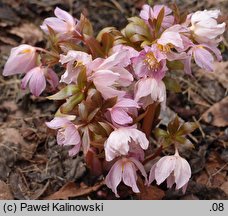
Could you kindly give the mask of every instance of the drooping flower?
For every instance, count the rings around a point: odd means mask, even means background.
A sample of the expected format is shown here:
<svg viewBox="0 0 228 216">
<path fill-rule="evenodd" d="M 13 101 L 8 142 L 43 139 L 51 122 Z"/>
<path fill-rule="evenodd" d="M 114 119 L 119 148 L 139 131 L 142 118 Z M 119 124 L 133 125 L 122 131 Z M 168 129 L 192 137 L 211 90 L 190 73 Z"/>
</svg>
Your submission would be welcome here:
<svg viewBox="0 0 228 216">
<path fill-rule="evenodd" d="M 133 114 L 137 113 L 137 108 L 139 108 L 139 105 L 133 99 L 127 98 L 121 98 L 113 107 L 108 109 L 108 111 L 110 114 L 111 120 L 112 122 L 115 126 L 120 125 L 126 125 L 132 123 L 133 121 L 132 117 L 128 114 Z"/>
<path fill-rule="evenodd" d="M 112 161 L 115 157 L 123 155 L 127 155 L 129 151 L 131 142 L 136 142 L 134 143 L 138 145 L 144 150 L 148 148 L 149 142 L 146 137 L 144 133 L 134 128 L 130 128 L 124 127 L 123 128 L 119 128 L 113 131 L 109 136 L 104 145 L 105 153 L 105 157 L 107 161 Z"/>
<path fill-rule="evenodd" d="M 70 121 L 71 120 L 66 117 L 55 117 L 54 119 L 49 122 L 46 122 L 46 124 L 49 128 L 53 129 L 58 130 L 57 135 L 57 142 L 59 145 L 66 146 L 74 146 L 73 148 L 69 150 L 69 155 L 73 156 L 79 152 L 81 145 L 81 137 L 78 131 L 78 130 L 77 126 Z"/>
<path fill-rule="evenodd" d="M 155 5 L 152 9 L 148 4 L 144 4 L 146 5 L 143 5 L 142 9 L 139 15 L 139 16 L 147 22 L 149 21 L 149 18 L 152 22 L 155 19 L 157 19 L 160 12 L 163 7 L 164 9 L 164 17 L 162 21 L 161 26 L 165 29 L 169 27 L 173 24 L 174 20 L 174 17 L 171 15 L 172 11 L 170 8 L 164 5 Z"/>
<path fill-rule="evenodd" d="M 41 26 L 40 26 L 43 31 L 47 33 L 49 32 L 48 27 L 48 25 L 52 29 L 57 33 L 63 34 L 72 32 L 73 31 L 76 29 L 76 24 L 78 21 L 67 12 L 57 7 L 56 8 L 54 11 L 54 13 L 56 17 L 52 17 L 46 18 Z"/>
<path fill-rule="evenodd" d="M 193 56 L 195 63 L 201 68 L 211 72 L 214 70 L 214 66 L 213 64 L 215 60 L 214 55 L 213 57 L 212 52 L 216 57 L 219 62 L 220 60 L 221 62 L 222 58 L 220 50 L 214 45 L 201 44 L 197 45 L 192 45 L 192 47 L 188 52 L 188 58 L 184 61 L 185 67 L 185 71 L 187 74 L 191 74 L 191 64 L 192 56 Z"/>
<path fill-rule="evenodd" d="M 60 83 L 61 82 L 63 82 L 69 84 L 73 82 L 77 83 L 77 78 L 79 73 L 82 69 L 84 66 L 86 69 L 87 74 L 90 72 L 87 67 L 92 61 L 92 56 L 84 52 L 71 50 L 69 51 L 68 51 L 67 55 L 60 55 L 60 60 L 61 64 L 67 64 L 66 70 L 65 72 L 61 77 Z"/>
<path fill-rule="evenodd" d="M 108 187 L 115 193 L 116 197 L 120 197 L 119 196 L 117 192 L 117 188 L 121 181 L 121 179 L 124 183 L 124 184 L 132 188 L 133 192 L 138 193 L 140 192 L 137 185 L 136 180 L 137 182 L 137 171 L 138 169 L 145 178 L 147 184 L 147 176 L 145 170 L 143 166 L 139 161 L 134 158 L 130 157 L 131 158 L 123 158 L 117 161 L 112 167 L 105 179 L 105 182 Z"/>
<path fill-rule="evenodd" d="M 11 52 L 9 57 L 6 63 L 3 71 L 3 75 L 6 76 L 17 74 L 22 74 L 27 72 L 36 66 L 37 56 L 36 50 L 35 48 L 31 46 L 26 44 L 23 44 L 19 46 L 11 49 Z"/>
<path fill-rule="evenodd" d="M 172 156 L 165 156 L 160 159 L 157 163 L 152 166 L 149 177 L 149 184 L 151 184 L 155 179 L 158 185 L 159 185 L 166 180 L 167 180 L 167 187 L 170 188 L 175 184 L 176 184 L 176 189 L 178 189 L 182 188 L 182 189 L 184 193 L 187 187 L 187 184 L 191 176 L 191 169 L 189 164 L 185 159 L 180 156 L 177 150 L 176 149 L 176 153 Z"/>
<path fill-rule="evenodd" d="M 44 67 L 39 66 L 32 69 L 28 72 L 26 74 L 22 80 L 21 83 L 21 88 L 24 90 L 29 83 L 29 88 L 32 94 L 37 97 L 38 96 L 43 92 L 46 87 L 46 79 L 54 90 L 57 87 L 58 83 L 58 77 L 54 71 L 52 69 Z"/>
<path fill-rule="evenodd" d="M 137 77 L 141 78 L 146 76 L 149 77 L 153 77 L 160 80 L 164 77 L 165 73 L 168 69 L 166 66 L 166 59 L 167 59 L 166 55 L 159 50 L 156 44 L 153 44 L 151 47 L 147 46 L 138 54 L 140 55 L 132 59 L 132 66 Z"/>
<path fill-rule="evenodd" d="M 139 103 L 144 109 L 149 105 L 155 102 L 163 103 L 162 104 L 163 108 L 165 107 L 166 101 L 166 88 L 164 83 L 162 80 L 158 80 L 154 78 L 142 78 L 136 83 L 135 88 L 135 101 Z"/>
<path fill-rule="evenodd" d="M 217 20 L 216 20 L 220 14 L 220 10 L 206 10 L 202 11 L 198 11 L 194 13 L 193 14 L 191 17 L 191 24 L 190 29 L 195 37 L 195 38 L 199 43 L 206 42 L 212 42 L 212 41 L 216 42 L 216 40 L 220 35 L 224 33 L 225 29 L 225 22 L 218 24 Z"/>
</svg>

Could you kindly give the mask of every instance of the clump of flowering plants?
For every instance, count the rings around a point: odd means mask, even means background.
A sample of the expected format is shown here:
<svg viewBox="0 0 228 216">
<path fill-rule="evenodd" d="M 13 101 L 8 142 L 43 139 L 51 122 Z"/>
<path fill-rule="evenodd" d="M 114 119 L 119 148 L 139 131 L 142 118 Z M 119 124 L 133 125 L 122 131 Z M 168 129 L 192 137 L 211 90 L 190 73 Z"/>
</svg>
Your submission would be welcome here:
<svg viewBox="0 0 228 216">
<path fill-rule="evenodd" d="M 175 4 L 172 8 L 162 5 L 149 6 L 144 4 L 138 17 L 128 18 L 129 24 L 120 31 L 113 27 L 103 28 L 95 38 L 90 21 L 82 14 L 79 20 L 59 8 L 55 8 L 55 17 L 46 18 L 41 26 L 48 39 L 48 49 L 39 48 L 24 44 L 12 49 L 10 56 L 4 68 L 3 75 L 7 76 L 17 74 L 24 75 L 21 84 L 22 89 L 29 88 L 33 95 L 38 96 L 45 90 L 47 82 L 55 92 L 48 99 L 61 101 L 60 106 L 53 119 L 45 124 L 57 132 L 57 143 L 69 149 L 69 155 L 73 156 L 82 151 L 88 167 L 93 175 L 104 175 L 106 184 L 118 198 L 118 192 L 117 188 L 121 181 L 136 193 L 140 192 L 137 183 L 137 178 L 144 178 L 147 186 L 155 180 L 158 185 L 166 180 L 169 189 L 175 184 L 177 189 L 185 191 L 191 175 L 191 168 L 187 161 L 179 155 L 178 147 L 191 142 L 185 137 L 197 128 L 196 124 L 189 122 L 181 124 L 178 118 L 172 119 L 165 130 L 159 128 L 159 109 L 166 109 L 166 90 L 178 90 L 177 81 L 171 77 L 174 70 L 183 70 L 187 74 L 191 75 L 191 63 L 193 59 L 197 65 L 206 71 L 213 71 L 213 63 L 216 59 L 221 62 L 221 54 L 218 48 L 221 34 L 225 31 L 225 23 L 217 23 L 220 10 L 210 10 L 198 11 L 187 16 L 181 16 Z M 165 148 L 174 148 L 175 155 L 161 157 L 151 168 L 148 174 L 143 167 L 145 163 L 156 158 Z M 53 68 L 57 63 L 65 70 L 61 77 L 56 74 Z M 151 148 L 151 142 L 156 142 L 157 149 Z"/>
</svg>

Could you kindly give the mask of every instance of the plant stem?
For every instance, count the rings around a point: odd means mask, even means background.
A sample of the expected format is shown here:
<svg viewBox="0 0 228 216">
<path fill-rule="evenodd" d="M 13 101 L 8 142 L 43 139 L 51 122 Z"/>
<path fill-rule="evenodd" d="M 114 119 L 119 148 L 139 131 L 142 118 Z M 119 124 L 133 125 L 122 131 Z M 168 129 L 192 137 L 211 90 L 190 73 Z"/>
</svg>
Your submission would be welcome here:
<svg viewBox="0 0 228 216">
<path fill-rule="evenodd" d="M 48 54 L 57 58 L 59 58 L 59 55 L 52 52 L 48 51 L 45 49 L 39 47 L 35 47 L 36 49 L 36 50 L 47 53 Z"/>
<path fill-rule="evenodd" d="M 161 151 L 162 153 L 163 146 L 160 146 L 156 151 L 155 153 L 151 155 L 144 159 L 146 160 L 143 161 L 143 165 L 144 165 L 148 162 L 154 159 L 159 155 L 160 155 Z"/>
<path fill-rule="evenodd" d="M 149 139 L 149 138 L 152 128 L 154 120 L 155 113 L 157 105 L 157 103 L 154 103 L 148 106 L 146 111 L 147 113 L 144 118 L 143 120 L 142 129 L 146 135 L 147 138 Z"/>
</svg>

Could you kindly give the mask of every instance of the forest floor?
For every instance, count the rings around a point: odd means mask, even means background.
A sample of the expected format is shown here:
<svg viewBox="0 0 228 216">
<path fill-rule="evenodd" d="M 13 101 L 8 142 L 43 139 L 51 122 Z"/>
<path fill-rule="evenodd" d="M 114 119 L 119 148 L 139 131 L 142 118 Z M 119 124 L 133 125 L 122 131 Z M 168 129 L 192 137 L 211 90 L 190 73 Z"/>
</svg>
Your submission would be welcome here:
<svg viewBox="0 0 228 216">
<path fill-rule="evenodd" d="M 52 119 L 57 108 L 55 104 L 45 98 L 45 93 L 42 97 L 36 98 L 27 93 L 20 90 L 20 78 L 16 76 L 8 78 L 2 77 L 0 72 L 0 199 L 116 199 L 112 192 L 104 184 L 102 179 L 93 178 L 87 170 L 82 156 L 69 157 L 67 151 L 56 144 L 55 135 L 46 129 L 44 122 Z M 192 140 L 195 145 L 195 149 L 182 149 L 181 154 L 190 162 L 192 169 L 192 177 L 185 195 L 181 191 L 167 190 L 165 185 L 151 187 L 145 190 L 139 195 L 134 194 L 124 187 L 121 193 L 122 199 L 228 199 L 228 193 L 228 95 L 228 33 L 226 32 L 222 42 L 223 62 L 215 64 L 215 73 L 207 73 L 193 66 L 193 77 L 179 76 L 182 92 L 177 94 L 169 93 L 167 111 L 163 114 L 164 122 L 177 114 L 185 121 L 195 121 L 200 126 L 193 134 Z M 22 43 L 38 46 L 45 46 L 45 39 L 39 27 L 45 17 L 53 16 L 54 7 L 58 6 L 71 12 L 75 17 L 79 17 L 82 11 L 92 22 L 96 32 L 107 26 L 115 26 L 121 29 L 127 22 L 126 18 L 137 14 L 146 0 L 111 0 L 107 1 L 97 0 L 70 0 L 66 1 L 58 0 L 0 0 L 0 67 L 2 71 L 11 48 Z M 193 11 L 219 7 L 224 15 L 219 19 L 228 23 L 228 2 L 224 0 L 203 0 L 199 1 L 183 0 L 176 0 L 182 11 Z M 153 1 L 157 3 L 168 3 L 172 1 Z"/>
</svg>

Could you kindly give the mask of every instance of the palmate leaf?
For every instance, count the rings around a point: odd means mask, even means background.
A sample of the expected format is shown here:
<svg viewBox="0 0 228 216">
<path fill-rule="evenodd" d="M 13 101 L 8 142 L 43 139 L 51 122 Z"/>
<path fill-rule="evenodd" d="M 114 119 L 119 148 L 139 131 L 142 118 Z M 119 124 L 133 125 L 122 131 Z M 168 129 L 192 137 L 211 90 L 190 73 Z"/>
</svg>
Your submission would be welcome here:
<svg viewBox="0 0 228 216">
<path fill-rule="evenodd" d="M 172 135 L 173 135 L 178 131 L 180 124 L 178 117 L 177 115 L 173 120 L 169 122 L 168 126 L 167 130 L 168 128 L 168 133 Z"/>
<path fill-rule="evenodd" d="M 190 134 L 192 132 L 199 127 L 198 126 L 195 122 L 187 122 L 183 124 L 179 129 L 177 133 L 178 136 Z"/>
<path fill-rule="evenodd" d="M 93 36 L 93 28 L 91 22 L 82 14 L 81 13 L 80 22 L 79 20 L 80 25 L 80 29 L 83 35 Z"/>
<path fill-rule="evenodd" d="M 102 35 L 102 39 L 101 40 L 103 52 L 106 54 L 104 55 L 108 55 L 109 51 L 113 46 L 114 42 L 114 37 L 109 33 L 105 33 Z"/>
<path fill-rule="evenodd" d="M 80 92 L 78 93 L 77 94 L 70 97 L 69 97 L 63 105 L 61 105 L 60 110 L 63 114 L 67 114 L 75 108 L 75 106 L 79 104 L 84 98 L 84 94 Z"/>
<path fill-rule="evenodd" d="M 101 57 L 105 57 L 105 53 L 104 53 L 100 44 L 94 37 L 90 36 L 86 36 L 84 40 L 84 41 L 86 45 L 90 50 L 91 53 L 94 58 Z"/>
<path fill-rule="evenodd" d="M 162 144 L 163 148 L 165 148 L 171 145 L 176 143 L 188 145 L 192 145 L 192 144 L 185 136 L 189 134 L 195 130 L 198 127 L 196 123 L 191 122 L 187 122 L 181 125 L 180 124 L 178 117 L 177 115 L 172 121 L 170 121 L 167 127 L 167 131 L 162 129 L 158 128 L 155 129 L 154 134 L 157 140 L 161 140 L 160 141 Z"/>
<path fill-rule="evenodd" d="M 157 35 L 159 33 L 161 26 L 162 23 L 165 15 L 165 8 L 163 7 L 160 11 L 157 17 L 155 28 L 155 34 Z"/>
<path fill-rule="evenodd" d="M 82 69 L 79 74 L 77 78 L 78 89 L 79 88 L 81 90 L 83 90 L 87 82 L 87 76 L 85 67 L 82 67 Z"/>
<path fill-rule="evenodd" d="M 46 97 L 50 100 L 62 100 L 67 98 L 73 95 L 78 93 L 80 90 L 77 85 L 69 84 L 71 85 L 69 85 L 65 87 L 55 94 L 48 97 Z"/>
<path fill-rule="evenodd" d="M 151 36 L 149 28 L 146 24 L 141 18 L 137 17 L 132 17 L 127 20 L 130 22 L 122 32 L 122 33 L 126 38 L 130 39 L 131 42 L 135 43 L 137 42 L 150 41 L 152 40 L 152 36 Z"/>
</svg>

